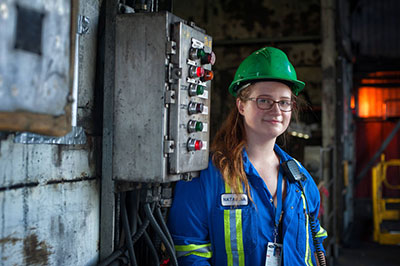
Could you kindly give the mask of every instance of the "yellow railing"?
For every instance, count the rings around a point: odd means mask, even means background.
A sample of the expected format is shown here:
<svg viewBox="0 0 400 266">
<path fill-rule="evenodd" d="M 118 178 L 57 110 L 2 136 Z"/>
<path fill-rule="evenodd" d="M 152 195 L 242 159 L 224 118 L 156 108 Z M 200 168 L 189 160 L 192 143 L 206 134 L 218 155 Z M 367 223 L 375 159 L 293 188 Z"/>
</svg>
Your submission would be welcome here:
<svg viewBox="0 0 400 266">
<path fill-rule="evenodd" d="M 400 198 L 383 198 L 382 193 L 382 187 L 385 186 L 391 189 L 396 189 L 400 190 L 400 186 L 393 185 L 389 184 L 386 178 L 387 168 L 391 166 L 395 166 L 400 167 L 400 159 L 396 159 L 385 161 L 385 156 L 381 155 L 381 160 L 372 170 L 372 195 L 373 207 L 374 229 L 374 241 L 378 242 L 381 244 L 400 244 L 400 231 L 388 231 L 384 229 L 383 230 L 381 225 L 385 221 L 396 221 L 400 222 L 400 209 L 387 209 L 387 204 L 400 204 Z"/>
</svg>

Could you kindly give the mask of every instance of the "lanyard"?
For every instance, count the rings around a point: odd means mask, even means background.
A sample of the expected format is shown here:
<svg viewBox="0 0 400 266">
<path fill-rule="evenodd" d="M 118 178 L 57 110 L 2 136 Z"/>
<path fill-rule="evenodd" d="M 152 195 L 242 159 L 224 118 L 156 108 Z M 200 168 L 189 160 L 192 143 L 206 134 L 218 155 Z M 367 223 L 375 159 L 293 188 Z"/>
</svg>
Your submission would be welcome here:
<svg viewBox="0 0 400 266">
<path fill-rule="evenodd" d="M 275 209 L 274 229 L 274 242 L 275 244 L 277 239 L 278 233 L 278 229 L 281 218 L 282 212 L 282 181 L 283 177 L 281 172 L 280 170 L 278 174 L 277 193 L 277 205 Z"/>
</svg>

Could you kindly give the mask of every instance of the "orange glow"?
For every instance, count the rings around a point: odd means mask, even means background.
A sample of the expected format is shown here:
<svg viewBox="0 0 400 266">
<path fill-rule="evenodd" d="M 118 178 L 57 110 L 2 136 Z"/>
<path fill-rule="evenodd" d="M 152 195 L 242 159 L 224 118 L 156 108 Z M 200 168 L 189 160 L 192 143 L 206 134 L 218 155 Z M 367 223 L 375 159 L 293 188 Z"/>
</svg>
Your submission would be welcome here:
<svg viewBox="0 0 400 266">
<path fill-rule="evenodd" d="M 367 118 L 370 117 L 381 117 L 383 118 L 396 116 L 400 116 L 400 88 L 388 88 L 366 87 L 360 87 L 358 91 L 358 98 L 359 102 L 358 107 L 358 113 L 359 117 Z"/>
<path fill-rule="evenodd" d="M 395 76 L 399 76 L 400 78 L 400 71 L 379 71 L 381 72 L 376 72 L 370 73 L 369 72 L 368 77 L 380 77 Z"/>
<path fill-rule="evenodd" d="M 367 118 L 373 117 L 377 118 L 400 117 L 400 87 L 395 86 L 400 83 L 400 71 L 379 71 L 381 72 L 368 73 L 368 75 L 361 79 L 361 83 L 358 89 L 358 117 Z M 353 109 L 353 97 L 350 102 Z"/>
<path fill-rule="evenodd" d="M 354 95 L 351 95 L 350 106 L 351 109 L 355 109 L 355 99 Z"/>
<path fill-rule="evenodd" d="M 400 79 L 378 79 L 364 78 L 366 79 L 362 79 L 361 82 L 363 84 L 385 84 L 400 83 Z"/>
</svg>

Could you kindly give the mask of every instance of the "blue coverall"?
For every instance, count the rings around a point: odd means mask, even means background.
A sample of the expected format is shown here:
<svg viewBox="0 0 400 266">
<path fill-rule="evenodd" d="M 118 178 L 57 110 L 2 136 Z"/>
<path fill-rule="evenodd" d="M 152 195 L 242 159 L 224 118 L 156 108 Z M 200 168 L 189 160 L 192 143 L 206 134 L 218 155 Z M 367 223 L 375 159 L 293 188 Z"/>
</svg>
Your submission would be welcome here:
<svg viewBox="0 0 400 266">
<path fill-rule="evenodd" d="M 176 184 L 173 204 L 169 212 L 168 225 L 175 245 L 179 266 L 192 265 L 212 265 L 216 266 L 229 265 L 236 265 L 265 266 L 267 244 L 274 241 L 274 226 L 275 208 L 272 197 L 266 185 L 249 160 L 246 151 L 243 149 L 243 165 L 249 181 L 251 195 L 254 202 L 243 200 L 239 206 L 227 206 L 221 202 L 231 193 L 230 187 L 225 184 L 219 171 L 210 160 L 208 169 L 202 171 L 199 178 L 195 178 L 191 181 L 180 181 Z M 319 192 L 315 183 L 304 167 L 299 164 L 299 171 L 305 175 L 306 180 L 302 182 L 306 196 L 304 197 L 298 184 L 290 182 L 286 179 L 286 195 L 282 207 L 283 211 L 281 233 L 280 237 L 283 241 L 283 265 L 316 265 L 314 256 L 315 248 L 313 244 L 308 213 L 317 217 L 320 203 Z M 316 236 L 319 240 L 318 248 L 323 251 L 322 240 L 327 237 L 326 231 L 319 225 L 319 221 L 315 218 Z M 276 144 L 274 149 L 282 162 L 293 159 Z M 309 213 L 306 208 L 306 199 L 308 203 Z"/>
</svg>

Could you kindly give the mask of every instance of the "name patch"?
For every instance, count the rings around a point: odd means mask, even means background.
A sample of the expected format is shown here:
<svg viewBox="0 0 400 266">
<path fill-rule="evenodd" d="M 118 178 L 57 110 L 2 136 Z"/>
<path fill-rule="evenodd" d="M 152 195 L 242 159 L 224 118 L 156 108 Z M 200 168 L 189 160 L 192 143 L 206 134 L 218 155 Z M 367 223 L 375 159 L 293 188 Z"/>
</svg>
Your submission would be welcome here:
<svg viewBox="0 0 400 266">
<path fill-rule="evenodd" d="M 248 205 L 248 198 L 246 194 L 222 194 L 221 197 L 221 205 L 224 206 L 244 206 Z"/>
</svg>

